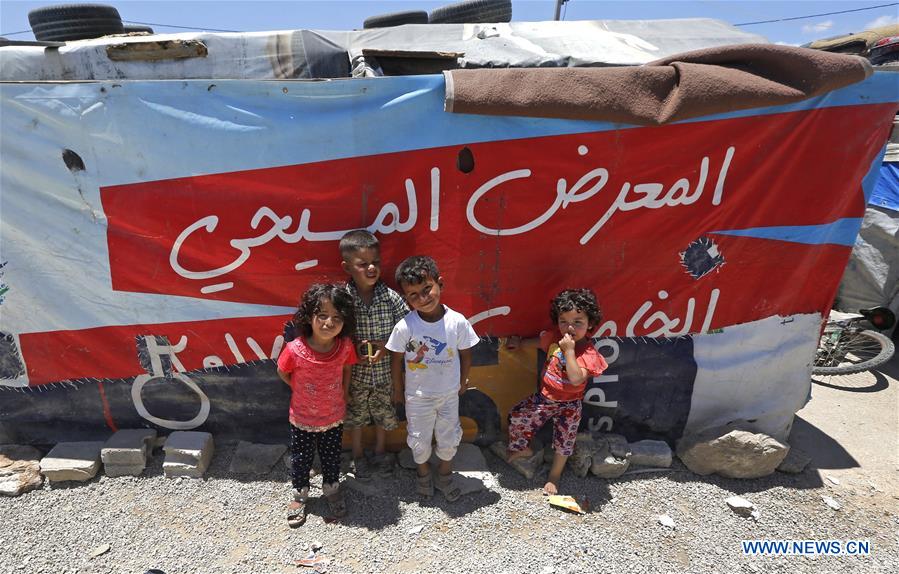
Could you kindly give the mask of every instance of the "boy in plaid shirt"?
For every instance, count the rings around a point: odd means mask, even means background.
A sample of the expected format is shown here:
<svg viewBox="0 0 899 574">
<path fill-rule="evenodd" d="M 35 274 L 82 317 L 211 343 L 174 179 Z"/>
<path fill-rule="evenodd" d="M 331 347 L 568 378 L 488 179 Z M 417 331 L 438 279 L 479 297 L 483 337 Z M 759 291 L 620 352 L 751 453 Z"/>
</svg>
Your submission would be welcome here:
<svg viewBox="0 0 899 574">
<path fill-rule="evenodd" d="M 374 423 L 376 436 L 373 462 L 379 475 L 386 476 L 393 472 L 393 460 L 385 454 L 386 431 L 397 428 L 397 417 L 392 401 L 392 384 L 389 360 L 384 345 L 394 327 L 409 311 L 402 296 L 380 281 L 381 264 L 378 238 L 366 230 L 355 230 L 344 235 L 339 244 L 343 269 L 350 277 L 346 289 L 353 297 L 357 324 L 354 339 L 357 345 L 360 361 L 353 366 L 345 424 L 351 431 L 354 474 L 357 480 L 370 480 L 371 475 L 362 445 L 362 427 Z"/>
</svg>

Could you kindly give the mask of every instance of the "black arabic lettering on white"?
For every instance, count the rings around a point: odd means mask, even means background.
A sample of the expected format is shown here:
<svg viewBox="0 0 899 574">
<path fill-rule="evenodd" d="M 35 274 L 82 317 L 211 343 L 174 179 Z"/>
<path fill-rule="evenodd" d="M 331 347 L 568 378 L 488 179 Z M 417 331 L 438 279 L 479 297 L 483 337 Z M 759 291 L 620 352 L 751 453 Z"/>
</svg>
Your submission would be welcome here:
<svg viewBox="0 0 899 574">
<path fill-rule="evenodd" d="M 536 218 L 520 226 L 508 229 L 496 229 L 485 226 L 476 217 L 474 212 L 479 200 L 489 192 L 507 182 L 530 177 L 532 173 L 529 169 L 514 170 L 500 175 L 488 181 L 478 188 L 468 201 L 466 213 L 469 224 L 475 229 L 487 235 L 504 236 L 515 235 L 532 231 L 547 221 L 560 209 L 566 209 L 568 205 L 589 199 L 603 189 L 609 179 L 609 170 L 600 167 L 590 170 L 569 189 L 567 179 L 561 178 L 557 181 L 554 201 L 547 210 Z M 678 179 L 664 194 L 665 185 L 661 183 L 623 183 L 617 198 L 601 217 L 579 240 L 582 245 L 590 241 L 618 211 L 633 211 L 641 208 L 652 209 L 694 204 L 702 196 L 708 176 L 709 160 L 707 156 L 702 158 L 697 182 L 694 191 L 690 193 L 691 181 L 686 177 Z M 729 146 L 726 151 L 718 176 L 711 204 L 717 206 L 721 203 L 729 167 L 735 152 L 735 146 Z M 636 193 L 643 196 L 628 200 Z M 583 149 L 578 151 L 583 156 L 587 151 Z"/>
<path fill-rule="evenodd" d="M 219 222 L 219 216 L 211 215 L 202 218 L 185 228 L 176 239 L 170 252 L 169 261 L 171 267 L 179 275 L 190 280 L 207 280 L 227 274 L 237 269 L 249 259 L 253 248 L 263 245 L 276 238 L 290 244 L 302 241 L 337 241 L 351 229 L 328 231 L 310 231 L 311 210 L 307 208 L 302 210 L 294 232 L 287 231 L 293 224 L 293 217 L 289 215 L 281 217 L 266 205 L 256 211 L 250 223 L 252 229 L 259 229 L 264 222 L 269 222 L 264 232 L 253 237 L 232 239 L 229 243 L 231 247 L 238 251 L 238 256 L 228 264 L 214 269 L 200 271 L 187 269 L 179 262 L 179 254 L 186 241 L 196 232 L 204 228 L 207 233 L 214 232 Z M 408 215 L 405 220 L 401 220 L 400 210 L 396 203 L 390 202 L 385 203 L 372 223 L 367 228 L 370 232 L 384 235 L 396 232 L 408 232 L 415 226 L 418 216 L 418 209 L 414 182 L 408 177 L 405 181 L 406 196 L 408 204 Z M 434 187 L 439 188 L 439 168 L 431 169 L 432 202 L 431 209 L 433 213 L 439 213 L 439 193 L 434 193 Z M 298 264 L 297 269 L 309 268 L 311 265 Z M 431 227 L 436 229 L 437 221 L 431 220 Z"/>
</svg>

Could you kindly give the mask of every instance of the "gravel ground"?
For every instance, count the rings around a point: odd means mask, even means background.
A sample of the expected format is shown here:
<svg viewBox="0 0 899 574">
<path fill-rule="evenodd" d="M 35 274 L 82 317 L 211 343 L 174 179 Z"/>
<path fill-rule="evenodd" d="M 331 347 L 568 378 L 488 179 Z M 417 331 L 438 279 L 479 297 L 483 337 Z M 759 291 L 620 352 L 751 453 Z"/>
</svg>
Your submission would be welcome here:
<svg viewBox="0 0 899 574">
<path fill-rule="evenodd" d="M 384 479 L 385 495 L 368 497 L 347 490 L 350 515 L 339 523 L 326 523 L 327 507 L 323 499 L 314 498 L 306 525 L 294 531 L 286 526 L 285 513 L 290 491 L 287 471 L 280 461 L 269 475 L 251 481 L 228 474 L 228 467 L 235 444 L 218 445 L 214 461 L 204 480 L 165 479 L 159 451 L 141 478 L 98 477 L 87 483 L 64 483 L 0 501 L 5 539 L 0 557 L 0 572 L 81 572 L 142 574 L 153 567 L 169 574 L 203 572 L 306 572 L 294 564 L 314 541 L 323 545 L 319 553 L 330 560 L 327 572 L 525 572 L 539 574 L 578 572 L 815 572 L 899 572 L 899 494 L 891 489 L 892 475 L 831 485 L 810 468 L 800 475 L 779 474 L 751 481 L 695 476 L 678 464 L 668 473 L 634 475 L 610 481 L 564 475 L 562 493 L 588 497 L 593 510 L 583 517 L 550 508 L 537 489 L 543 482 L 529 482 L 485 450 L 489 467 L 497 476 L 497 486 L 449 504 L 438 494 L 427 503 L 414 496 L 413 471 L 397 468 L 392 479 Z M 744 539 L 870 540 L 870 556 L 754 557 L 741 555 L 740 541 Z M 734 494 L 750 499 L 762 513 L 758 521 L 734 515 L 723 501 Z M 658 524 L 659 514 L 667 514 L 677 523 L 673 530 Z M 821 495 L 832 496 L 843 505 L 839 511 L 829 509 Z M 109 551 L 91 559 L 92 552 L 108 543 Z M 313 481 L 313 495 L 320 495 L 320 479 Z"/>
</svg>

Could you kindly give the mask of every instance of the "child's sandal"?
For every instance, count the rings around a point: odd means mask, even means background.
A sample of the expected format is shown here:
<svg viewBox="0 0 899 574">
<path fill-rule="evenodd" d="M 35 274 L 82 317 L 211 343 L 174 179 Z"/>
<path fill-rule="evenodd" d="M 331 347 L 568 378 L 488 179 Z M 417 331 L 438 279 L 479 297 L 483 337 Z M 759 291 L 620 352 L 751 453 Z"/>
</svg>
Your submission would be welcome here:
<svg viewBox="0 0 899 574">
<path fill-rule="evenodd" d="M 444 475 L 438 474 L 435 484 L 436 488 L 442 492 L 447 502 L 455 502 L 460 498 L 462 494 L 461 490 L 454 480 L 452 474 Z"/>
<path fill-rule="evenodd" d="M 434 486 L 431 474 L 429 473 L 423 476 L 419 475 L 417 476 L 416 489 L 416 493 L 427 498 L 431 498 L 434 493 Z"/>
<path fill-rule="evenodd" d="M 296 528 L 301 526 L 305 523 L 307 514 L 305 502 L 294 500 L 289 504 L 288 509 L 287 518 L 288 526 L 292 528 Z"/>
</svg>

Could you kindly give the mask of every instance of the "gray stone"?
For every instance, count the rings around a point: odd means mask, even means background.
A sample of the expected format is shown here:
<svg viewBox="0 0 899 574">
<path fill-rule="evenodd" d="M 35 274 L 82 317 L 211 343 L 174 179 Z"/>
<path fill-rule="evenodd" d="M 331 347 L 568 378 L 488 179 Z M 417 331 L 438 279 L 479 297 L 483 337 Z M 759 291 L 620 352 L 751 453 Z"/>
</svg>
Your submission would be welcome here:
<svg viewBox="0 0 899 574">
<path fill-rule="evenodd" d="M 540 472 L 543 467 L 543 452 L 541 450 L 535 452 L 531 457 L 525 458 L 519 458 L 509 462 L 509 465 L 529 480 L 534 479 Z"/>
<path fill-rule="evenodd" d="M 145 464 L 129 465 L 120 465 L 104 464 L 104 473 L 109 477 L 140 476 L 145 469 Z"/>
<path fill-rule="evenodd" d="M 806 468 L 811 461 L 811 457 L 806 453 L 793 445 L 789 450 L 787 455 L 777 468 L 776 470 L 784 473 L 799 474 Z"/>
<path fill-rule="evenodd" d="M 18 496 L 29 491 L 40 487 L 43 483 L 43 477 L 40 472 L 40 463 L 41 453 L 33 447 L 17 445 L 1 445 L 0 450 L 0 494 L 8 496 Z"/>
<path fill-rule="evenodd" d="M 231 473 L 261 475 L 269 473 L 280 457 L 284 455 L 287 449 L 285 444 L 258 444 L 240 441 L 234 453 L 229 469 Z"/>
<path fill-rule="evenodd" d="M 592 464 L 594 453 L 597 447 L 593 437 L 590 433 L 579 433 L 576 438 L 574 450 L 572 454 L 567 461 L 567 465 L 576 476 L 581 477 L 586 477 Z"/>
<path fill-rule="evenodd" d="M 96 475 L 100 467 L 100 452 L 104 442 L 70 442 L 58 443 L 40 462 L 41 473 L 51 482 L 70 481 L 88 481 Z"/>
<path fill-rule="evenodd" d="M 105 466 L 128 466 L 145 465 L 152 452 L 152 446 L 157 434 L 155 429 L 122 429 L 113 434 L 101 450 L 101 459 Z"/>
<path fill-rule="evenodd" d="M 730 478 L 757 478 L 769 475 L 774 472 L 787 455 L 789 447 L 766 434 L 734 429 L 729 426 L 709 429 L 696 434 L 683 437 L 677 444 L 677 455 L 693 473 L 704 475 L 715 473 Z"/>
<path fill-rule="evenodd" d="M 631 455 L 631 450 L 626 438 L 621 435 L 608 433 L 610 434 L 600 434 L 593 438 L 596 445 L 595 452 L 604 451 L 606 455 L 610 455 L 620 459 L 628 459 Z"/>
<path fill-rule="evenodd" d="M 598 455 L 594 456 L 590 468 L 590 472 L 598 477 L 608 479 L 621 477 L 626 472 L 630 464 L 629 458 L 619 458 L 610 454 L 602 458 Z"/>
<path fill-rule="evenodd" d="M 658 515 L 657 519 L 659 524 L 668 528 L 673 529 L 677 526 L 674 521 L 668 514 Z"/>
<path fill-rule="evenodd" d="M 493 474 L 488 472 L 465 471 L 456 473 L 454 481 L 459 488 L 462 495 L 466 495 L 482 491 L 488 488 L 488 484 L 492 487 L 495 483 Z"/>
<path fill-rule="evenodd" d="M 589 469 L 591 473 L 598 477 L 607 479 L 618 478 L 626 472 L 630 464 L 631 451 L 625 437 L 615 434 L 601 434 L 593 437 L 593 453 Z M 588 442 L 584 441 L 584 447 L 589 446 Z"/>
<path fill-rule="evenodd" d="M 482 450 L 474 444 L 461 443 L 453 460 L 452 468 L 458 485 L 463 495 L 491 488 L 496 485 L 496 477 L 490 472 Z M 417 468 L 410 449 L 406 448 L 400 451 L 396 457 L 400 467 L 412 470 Z M 499 442 L 497 449 L 500 457 L 505 461 L 505 443 Z M 434 452 L 428 462 L 435 469 L 440 461 Z"/>
<path fill-rule="evenodd" d="M 822 500 L 824 501 L 827 506 L 836 511 L 841 510 L 841 504 L 831 497 L 827 496 L 821 496 Z"/>
<path fill-rule="evenodd" d="M 508 459 L 507 443 L 503 441 L 498 441 L 490 445 L 489 450 L 529 480 L 533 479 L 543 467 L 543 450 L 538 450 L 529 458 L 522 458 L 516 459 L 510 462 Z"/>
<path fill-rule="evenodd" d="M 653 440 L 642 440 L 637 442 L 631 443 L 629 445 L 631 453 L 630 460 L 631 465 L 637 466 L 670 468 L 672 461 L 672 453 L 671 449 L 666 442 Z"/>
<path fill-rule="evenodd" d="M 738 496 L 732 496 L 725 501 L 728 506 L 734 513 L 744 517 L 750 517 L 755 510 L 755 506 L 750 501 Z"/>
<path fill-rule="evenodd" d="M 164 446 L 165 458 L 163 465 L 164 474 L 168 477 L 184 477 L 197 478 L 202 477 L 208 467 L 214 453 L 214 443 L 211 433 L 190 431 L 177 431 L 170 434 Z"/>
<path fill-rule="evenodd" d="M 459 472 L 488 472 L 488 467 L 484 455 L 480 448 L 473 444 L 469 443 L 461 443 L 458 448 L 452 462 L 453 470 Z M 431 458 L 436 461 L 436 453 Z"/>
</svg>

